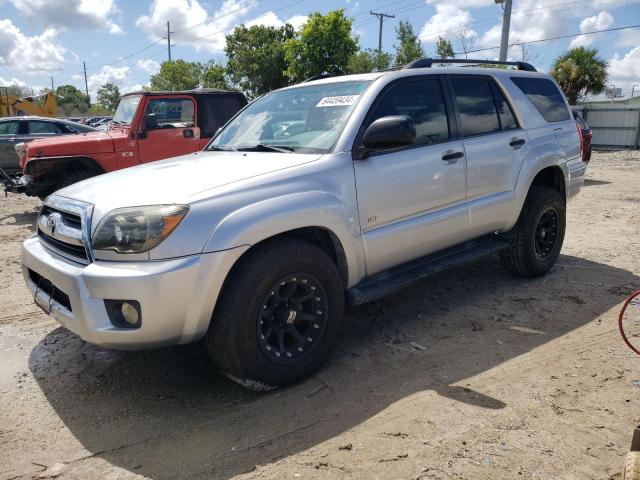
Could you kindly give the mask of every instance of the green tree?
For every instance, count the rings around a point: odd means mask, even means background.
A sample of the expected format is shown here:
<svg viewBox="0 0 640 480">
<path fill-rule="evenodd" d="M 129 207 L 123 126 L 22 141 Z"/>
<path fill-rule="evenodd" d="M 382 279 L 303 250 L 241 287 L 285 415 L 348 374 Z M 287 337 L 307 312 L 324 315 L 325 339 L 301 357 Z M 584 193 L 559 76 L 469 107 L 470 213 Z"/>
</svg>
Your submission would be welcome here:
<svg viewBox="0 0 640 480">
<path fill-rule="evenodd" d="M 206 88 L 212 88 L 227 89 L 229 88 L 225 77 L 225 68 L 221 65 L 217 64 L 213 61 L 210 61 L 203 65 L 200 83 L 199 86 Z"/>
<path fill-rule="evenodd" d="M 286 66 L 284 46 L 285 42 L 294 38 L 294 30 L 291 25 L 287 24 L 279 28 L 261 25 L 252 26 L 248 28 L 243 25 L 236 28 L 232 34 L 226 36 L 226 43 L 225 52 L 228 59 L 226 67 L 226 72 L 231 81 L 251 97 L 255 97 L 281 87 L 288 86 L 289 80 L 285 74 Z"/>
<path fill-rule="evenodd" d="M 285 59 L 287 66 L 286 75 L 294 82 L 301 81 L 309 77 L 325 73 L 336 73 L 346 71 L 351 57 L 358 49 L 358 40 L 352 37 L 351 27 L 353 21 L 345 17 L 343 9 L 338 9 L 323 15 L 317 12 L 311 14 L 302 29 L 296 33 L 295 37 L 287 40 L 284 45 Z"/>
<path fill-rule="evenodd" d="M 590 94 L 598 94 L 604 91 L 608 75 L 607 71 L 608 63 L 598 54 L 598 50 L 594 48 L 577 47 L 570 50 L 559 56 L 555 61 L 551 70 L 551 74 L 558 82 L 565 94 L 570 104 L 575 105 L 586 96 Z"/>
<path fill-rule="evenodd" d="M 187 62 L 183 60 L 175 60 L 173 61 L 166 61 L 162 63 L 159 72 L 151 76 L 150 81 L 150 90 L 168 91 L 196 89 L 200 84 L 204 66 L 199 62 Z"/>
<path fill-rule="evenodd" d="M 451 42 L 439 36 L 436 45 L 436 53 L 439 58 L 455 58 L 455 52 L 453 46 Z"/>
<path fill-rule="evenodd" d="M 389 52 L 378 52 L 377 50 L 367 49 L 355 53 L 349 60 L 347 69 L 348 73 L 356 74 L 357 73 L 365 73 L 387 69 L 391 66 L 392 56 Z"/>
<path fill-rule="evenodd" d="M 411 24 L 407 21 L 400 21 L 399 25 L 396 29 L 396 37 L 399 44 L 395 46 L 396 54 L 395 62 L 396 66 L 402 66 L 416 59 L 424 57 L 424 51 L 420 40 L 414 32 Z"/>
<path fill-rule="evenodd" d="M 121 95 L 118 87 L 115 83 L 108 82 L 101 86 L 97 93 L 97 99 L 98 103 L 106 110 L 111 112 L 115 111 L 121 99 Z"/>
<path fill-rule="evenodd" d="M 72 85 L 60 85 L 55 89 L 56 101 L 59 109 L 63 115 L 68 116 L 85 114 L 89 107 L 89 100 L 85 94 Z"/>
</svg>

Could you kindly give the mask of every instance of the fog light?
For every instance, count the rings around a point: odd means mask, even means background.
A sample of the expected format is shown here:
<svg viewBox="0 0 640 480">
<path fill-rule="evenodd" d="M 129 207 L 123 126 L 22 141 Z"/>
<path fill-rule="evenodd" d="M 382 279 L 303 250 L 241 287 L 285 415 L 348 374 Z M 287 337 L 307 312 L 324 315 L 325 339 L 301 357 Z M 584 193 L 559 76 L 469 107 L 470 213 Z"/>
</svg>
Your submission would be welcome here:
<svg viewBox="0 0 640 480">
<path fill-rule="evenodd" d="M 123 317 L 125 321 L 131 325 L 136 325 L 139 320 L 139 316 L 138 312 L 135 307 L 131 304 L 127 302 L 123 302 L 121 305 L 121 312 Z"/>
<path fill-rule="evenodd" d="M 140 327 L 142 319 L 141 316 L 141 308 L 139 302 L 134 300 L 109 300 L 105 299 L 104 301 L 108 316 L 111 322 L 115 327 L 131 329 Z"/>
</svg>

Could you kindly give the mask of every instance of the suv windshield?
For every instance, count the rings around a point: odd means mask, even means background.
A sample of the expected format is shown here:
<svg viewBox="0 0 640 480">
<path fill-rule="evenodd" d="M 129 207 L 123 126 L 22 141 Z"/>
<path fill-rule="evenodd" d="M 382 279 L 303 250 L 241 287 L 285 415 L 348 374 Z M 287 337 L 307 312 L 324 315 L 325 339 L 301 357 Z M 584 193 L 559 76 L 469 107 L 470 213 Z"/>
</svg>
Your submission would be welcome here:
<svg viewBox="0 0 640 480">
<path fill-rule="evenodd" d="M 338 82 L 304 86 L 276 91 L 265 95 L 248 106 L 225 127 L 213 140 L 207 149 L 214 150 L 245 150 L 314 153 L 326 153 L 330 151 L 341 133 L 360 96 L 373 81 L 368 80 Z"/>
<path fill-rule="evenodd" d="M 138 104 L 141 98 L 141 95 L 133 95 L 122 98 L 118 105 L 117 109 L 113 118 L 113 124 L 130 124 L 137 109 Z"/>
</svg>

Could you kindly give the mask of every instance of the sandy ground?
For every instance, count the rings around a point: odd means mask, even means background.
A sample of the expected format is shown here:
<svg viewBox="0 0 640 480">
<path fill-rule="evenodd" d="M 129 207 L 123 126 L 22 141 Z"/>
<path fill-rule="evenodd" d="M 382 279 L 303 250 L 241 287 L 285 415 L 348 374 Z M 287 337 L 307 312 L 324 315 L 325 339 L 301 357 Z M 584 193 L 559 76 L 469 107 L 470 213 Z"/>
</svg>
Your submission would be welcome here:
<svg viewBox="0 0 640 480">
<path fill-rule="evenodd" d="M 106 478 L 208 478 L 515 479 L 618 479 L 634 425 L 640 416 L 640 389 L 630 383 L 640 377 L 640 360 L 625 349 L 616 330 L 615 318 L 626 295 L 640 287 L 640 152 L 596 153 L 589 169 L 589 179 L 579 197 L 569 205 L 567 238 L 558 264 L 546 277 L 529 281 L 507 275 L 494 257 L 435 276 L 424 283 L 378 302 L 349 310 L 341 337 L 324 369 L 302 384 L 267 394 L 250 393 L 212 371 L 200 344 L 135 353 L 109 351 L 85 343 L 50 320 L 32 302 L 20 274 L 20 241 L 31 233 L 39 202 L 18 196 L 0 199 L 0 479 L 56 477 L 67 479 Z"/>
</svg>

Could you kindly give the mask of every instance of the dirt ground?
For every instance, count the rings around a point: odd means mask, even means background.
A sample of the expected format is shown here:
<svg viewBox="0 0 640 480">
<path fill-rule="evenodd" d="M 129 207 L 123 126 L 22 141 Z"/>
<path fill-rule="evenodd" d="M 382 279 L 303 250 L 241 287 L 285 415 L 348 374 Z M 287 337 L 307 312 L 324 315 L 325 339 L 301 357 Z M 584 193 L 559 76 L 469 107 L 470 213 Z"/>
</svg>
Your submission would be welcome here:
<svg viewBox="0 0 640 480">
<path fill-rule="evenodd" d="M 494 257 L 432 277 L 423 284 L 371 304 L 348 310 L 343 332 L 325 367 L 304 383 L 264 395 L 246 391 L 212 371 L 202 346 L 195 345 L 141 352 L 114 352 L 87 344 L 46 317 L 31 301 L 20 272 L 20 241 L 32 232 L 39 201 L 18 196 L 0 197 L 0 480 L 58 477 L 68 479 L 288 478 L 429 479 L 618 479 L 634 425 L 640 418 L 640 389 L 631 382 L 640 378 L 640 359 L 624 348 L 616 329 L 616 316 L 626 295 L 640 287 L 640 152 L 595 153 L 584 190 L 569 204 L 567 237 L 558 264 L 543 278 L 527 281 L 506 274 Z"/>
</svg>

